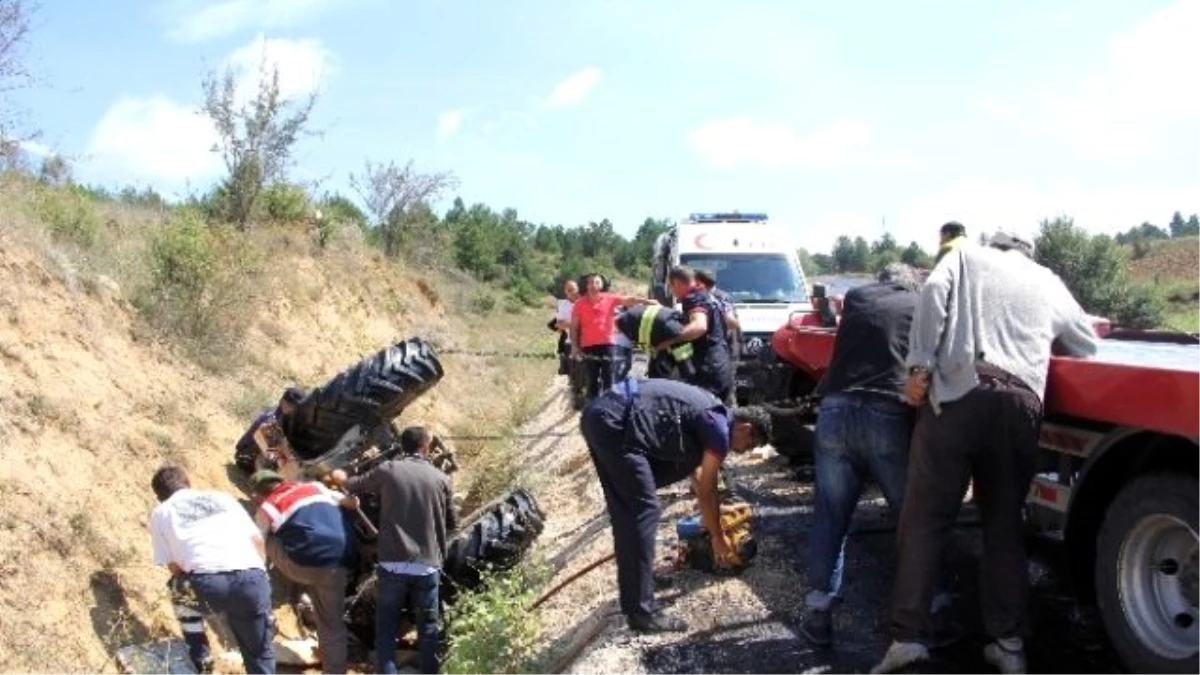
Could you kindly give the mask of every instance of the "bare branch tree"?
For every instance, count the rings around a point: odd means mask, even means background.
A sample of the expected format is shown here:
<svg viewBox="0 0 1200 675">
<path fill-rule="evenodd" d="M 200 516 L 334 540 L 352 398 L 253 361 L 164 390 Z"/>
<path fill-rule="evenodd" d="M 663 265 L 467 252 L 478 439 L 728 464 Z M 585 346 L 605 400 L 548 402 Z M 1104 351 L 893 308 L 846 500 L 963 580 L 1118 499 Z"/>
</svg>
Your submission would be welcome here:
<svg viewBox="0 0 1200 675">
<path fill-rule="evenodd" d="M 443 193 L 458 186 L 458 178 L 452 172 L 420 173 L 415 169 L 412 160 L 400 167 L 393 160 L 386 163 L 374 163 L 367 160 L 362 175 L 350 174 L 350 184 L 363 201 L 376 226 L 380 228 L 385 254 L 397 258 L 406 239 L 404 230 L 415 207 L 437 199 Z"/>
<path fill-rule="evenodd" d="M 204 98 L 203 111 L 212 121 L 218 134 L 218 140 L 212 151 L 220 153 L 229 175 L 221 188 L 226 216 L 241 229 L 246 229 L 259 198 L 266 186 L 285 179 L 287 170 L 292 166 L 292 150 L 301 137 L 320 134 L 308 128 L 310 116 L 317 99 L 316 91 L 299 101 L 290 100 L 281 94 L 278 66 L 269 66 L 265 56 L 260 64 L 258 86 L 254 99 L 245 104 L 239 104 L 235 71 L 231 67 L 221 74 L 212 71 L 203 81 Z"/>
<path fill-rule="evenodd" d="M 37 8 L 36 4 L 23 0 L 0 0 L 0 142 L 27 140 L 38 135 L 35 133 L 27 134 L 24 139 L 15 138 L 12 128 L 15 124 L 14 119 L 19 116 L 21 111 L 14 106 L 8 95 L 12 91 L 29 85 L 33 78 L 26 65 L 23 50 L 27 43 L 31 31 L 30 18 Z"/>
</svg>

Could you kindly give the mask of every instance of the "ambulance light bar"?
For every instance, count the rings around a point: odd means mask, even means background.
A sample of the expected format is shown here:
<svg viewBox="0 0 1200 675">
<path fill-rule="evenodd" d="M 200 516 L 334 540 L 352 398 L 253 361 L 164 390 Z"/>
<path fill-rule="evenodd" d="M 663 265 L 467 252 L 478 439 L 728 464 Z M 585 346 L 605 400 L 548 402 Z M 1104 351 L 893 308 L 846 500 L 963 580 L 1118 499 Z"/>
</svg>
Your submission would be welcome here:
<svg viewBox="0 0 1200 675">
<path fill-rule="evenodd" d="M 713 223 L 726 222 L 735 223 L 764 222 L 768 220 L 767 214 L 763 213 L 734 213 L 694 213 L 689 215 L 689 221 L 693 223 Z"/>
</svg>

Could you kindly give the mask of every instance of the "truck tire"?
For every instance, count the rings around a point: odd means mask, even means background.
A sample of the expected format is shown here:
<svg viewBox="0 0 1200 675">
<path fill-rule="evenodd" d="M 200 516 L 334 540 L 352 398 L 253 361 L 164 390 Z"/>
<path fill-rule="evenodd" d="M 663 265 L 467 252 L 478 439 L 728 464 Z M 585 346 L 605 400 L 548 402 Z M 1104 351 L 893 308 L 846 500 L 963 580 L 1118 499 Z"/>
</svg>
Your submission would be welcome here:
<svg viewBox="0 0 1200 675">
<path fill-rule="evenodd" d="M 1197 513 L 1198 478 L 1176 474 L 1152 474 L 1134 478 L 1120 492 L 1109 507 L 1098 537 L 1096 564 L 1097 601 L 1110 639 L 1127 668 L 1134 672 L 1198 673 L 1198 648 L 1200 632 L 1197 609 L 1198 564 Z"/>
<path fill-rule="evenodd" d="M 414 400 L 437 383 L 445 375 L 441 364 L 430 346 L 418 337 L 396 342 L 340 373 L 324 385 L 313 390 L 297 404 L 295 411 L 285 420 L 284 431 L 298 459 L 311 460 L 319 457 L 333 448 L 346 432 L 358 424 L 369 430 L 388 423 L 397 416 Z"/>
</svg>

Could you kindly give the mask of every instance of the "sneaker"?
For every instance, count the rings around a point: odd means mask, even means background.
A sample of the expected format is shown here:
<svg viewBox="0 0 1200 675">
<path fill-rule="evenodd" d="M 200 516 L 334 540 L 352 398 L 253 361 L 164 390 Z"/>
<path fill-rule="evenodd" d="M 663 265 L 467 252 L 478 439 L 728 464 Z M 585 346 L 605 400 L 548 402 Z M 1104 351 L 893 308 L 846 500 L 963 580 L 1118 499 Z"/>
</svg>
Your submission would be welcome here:
<svg viewBox="0 0 1200 675">
<path fill-rule="evenodd" d="M 677 618 L 665 616 L 661 612 L 649 615 L 643 614 L 627 614 L 627 625 L 632 631 L 647 633 L 682 632 L 688 631 L 688 624 L 684 621 Z"/>
<path fill-rule="evenodd" d="M 1000 673 L 1009 674 L 1022 674 L 1027 671 L 1027 667 L 1023 648 L 1019 647 L 1014 650 L 1009 649 L 997 642 L 993 642 L 984 647 L 984 658 L 986 662 L 997 668 Z"/>
<path fill-rule="evenodd" d="M 832 627 L 831 612 L 827 610 L 810 610 L 802 622 L 799 628 L 800 633 L 814 646 L 825 647 L 832 644 Z"/>
<path fill-rule="evenodd" d="M 915 663 L 928 660 L 930 657 L 928 649 L 925 645 L 915 642 L 896 642 L 892 643 L 881 661 L 872 669 L 870 673 L 890 673 Z"/>
<path fill-rule="evenodd" d="M 214 658 L 208 657 L 194 663 L 197 673 L 201 675 L 210 675 L 214 669 Z"/>
</svg>

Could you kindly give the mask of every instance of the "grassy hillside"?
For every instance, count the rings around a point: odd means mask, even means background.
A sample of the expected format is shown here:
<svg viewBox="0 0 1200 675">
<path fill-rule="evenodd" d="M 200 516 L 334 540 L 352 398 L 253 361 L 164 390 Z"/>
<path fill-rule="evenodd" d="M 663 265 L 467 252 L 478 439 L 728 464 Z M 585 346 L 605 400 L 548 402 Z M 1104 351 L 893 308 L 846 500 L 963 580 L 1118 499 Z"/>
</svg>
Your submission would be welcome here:
<svg viewBox="0 0 1200 675">
<path fill-rule="evenodd" d="M 420 334 L 446 347 L 552 349 L 544 311 L 517 307 L 457 272 L 437 269 L 405 269 L 365 245 L 357 228 L 336 229 L 323 248 L 303 225 L 261 226 L 246 234 L 206 224 L 183 211 L 124 204 L 9 173 L 0 182 L 0 459 L 0 671 L 112 671 L 111 650 L 131 640 L 176 632 L 164 591 L 167 573 L 151 566 L 147 520 L 154 501 L 148 485 L 153 470 L 167 462 L 187 466 L 195 484 L 237 493 L 239 477 L 231 468 L 232 447 L 254 412 L 273 402 L 284 385 L 318 385 L 350 363 L 400 337 Z M 551 361 L 516 361 L 447 355 L 443 382 L 406 411 L 400 422 L 425 423 L 453 435 L 504 434 L 538 408 L 552 369 Z M 511 444 L 502 439 L 455 444 L 465 467 L 454 487 L 477 504 L 504 486 Z"/>
<path fill-rule="evenodd" d="M 1167 321 L 1169 327 L 1190 332 L 1200 332 L 1200 237 L 1184 237 L 1152 242 L 1147 253 L 1131 261 L 1131 273 L 1136 280 L 1154 283 L 1165 291 L 1169 305 Z"/>
</svg>

